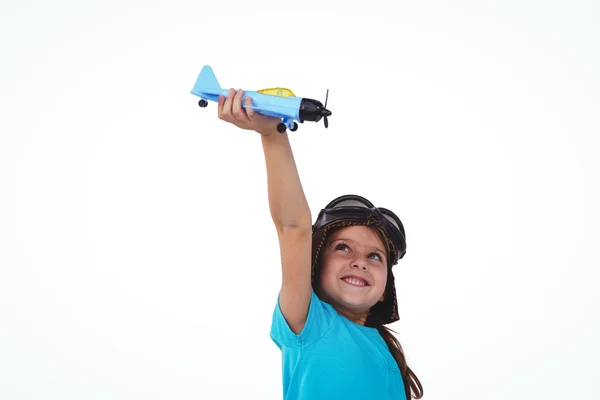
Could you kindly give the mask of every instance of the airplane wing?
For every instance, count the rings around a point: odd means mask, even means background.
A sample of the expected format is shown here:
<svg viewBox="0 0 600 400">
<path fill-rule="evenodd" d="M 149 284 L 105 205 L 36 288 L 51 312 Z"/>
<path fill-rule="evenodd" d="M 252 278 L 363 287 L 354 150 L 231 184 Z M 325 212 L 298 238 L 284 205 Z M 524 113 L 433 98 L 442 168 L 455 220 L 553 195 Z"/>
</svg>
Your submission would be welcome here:
<svg viewBox="0 0 600 400">
<path fill-rule="evenodd" d="M 218 95 L 222 93 L 222 89 L 206 88 L 196 88 L 196 87 L 191 90 L 191 94 L 198 95 L 202 94 L 213 95 Z"/>
</svg>

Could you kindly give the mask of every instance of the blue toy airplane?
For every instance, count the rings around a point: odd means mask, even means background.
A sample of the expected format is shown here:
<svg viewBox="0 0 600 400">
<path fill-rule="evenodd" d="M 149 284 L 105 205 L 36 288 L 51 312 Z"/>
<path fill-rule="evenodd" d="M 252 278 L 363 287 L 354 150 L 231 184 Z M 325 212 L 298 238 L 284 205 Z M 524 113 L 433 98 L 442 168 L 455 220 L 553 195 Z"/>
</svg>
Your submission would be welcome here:
<svg viewBox="0 0 600 400">
<path fill-rule="evenodd" d="M 317 122 L 323 117 L 325 128 L 329 127 L 327 118 L 332 112 L 326 109 L 328 94 L 327 90 L 325 105 L 316 100 L 306 98 L 296 97 L 291 90 L 283 88 L 272 88 L 255 91 L 247 91 L 242 101 L 243 107 L 255 109 L 260 114 L 281 118 L 282 122 L 277 125 L 278 132 L 283 133 L 288 129 L 295 131 L 299 128 L 295 120 L 301 123 L 305 121 L 313 121 Z M 229 91 L 221 88 L 211 67 L 207 65 L 202 68 L 191 93 L 201 98 L 198 103 L 200 107 L 205 108 L 208 104 L 207 100 L 217 102 L 220 94 L 227 97 Z M 253 106 L 244 106 L 245 96 L 250 96 Z"/>
</svg>

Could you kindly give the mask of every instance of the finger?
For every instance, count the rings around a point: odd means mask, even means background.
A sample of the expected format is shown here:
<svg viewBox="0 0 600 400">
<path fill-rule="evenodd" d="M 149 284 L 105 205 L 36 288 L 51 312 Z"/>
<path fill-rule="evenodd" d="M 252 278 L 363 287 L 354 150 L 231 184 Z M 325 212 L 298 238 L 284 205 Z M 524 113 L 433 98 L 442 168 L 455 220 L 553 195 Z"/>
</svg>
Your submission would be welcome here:
<svg viewBox="0 0 600 400">
<path fill-rule="evenodd" d="M 221 94 L 219 94 L 218 101 L 218 118 L 222 120 L 224 119 L 223 114 L 223 110 L 225 99 L 225 97 Z"/>
<path fill-rule="evenodd" d="M 233 115 L 236 120 L 240 122 L 249 122 L 249 118 L 246 114 L 246 112 L 242 107 L 242 99 L 244 95 L 243 90 L 239 89 L 237 92 L 233 101 L 232 110 Z"/>
<path fill-rule="evenodd" d="M 222 113 L 225 120 L 231 122 L 233 118 L 231 112 L 232 114 L 232 103 L 235 92 L 233 88 L 231 88 L 228 93 L 226 98 L 224 102 L 223 109 Z"/>
<path fill-rule="evenodd" d="M 249 120 L 252 120 L 255 115 L 255 110 L 251 108 L 246 108 L 246 114 Z M 252 100 L 249 96 L 246 96 L 245 100 L 244 102 L 245 106 L 251 106 L 253 105 Z"/>
</svg>

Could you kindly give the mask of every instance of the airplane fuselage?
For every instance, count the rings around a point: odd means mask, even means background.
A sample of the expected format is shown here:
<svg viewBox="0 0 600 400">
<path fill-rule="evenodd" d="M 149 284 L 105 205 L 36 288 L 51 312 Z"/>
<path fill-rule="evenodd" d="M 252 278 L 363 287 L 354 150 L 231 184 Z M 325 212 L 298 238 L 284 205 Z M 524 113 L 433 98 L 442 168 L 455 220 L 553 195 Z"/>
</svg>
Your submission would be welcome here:
<svg viewBox="0 0 600 400">
<path fill-rule="evenodd" d="M 262 94 L 256 91 L 244 91 L 244 96 L 242 99 L 242 105 L 245 104 L 246 97 L 250 97 L 252 101 L 252 108 L 260 110 L 260 113 L 265 115 L 283 118 L 300 119 L 299 112 L 301 103 L 303 99 L 299 97 L 282 97 L 264 94 Z M 204 93 L 197 91 L 194 94 L 202 98 L 216 102 L 218 102 L 218 98 L 220 94 L 227 98 L 229 91 L 222 88 L 219 93 Z"/>
</svg>

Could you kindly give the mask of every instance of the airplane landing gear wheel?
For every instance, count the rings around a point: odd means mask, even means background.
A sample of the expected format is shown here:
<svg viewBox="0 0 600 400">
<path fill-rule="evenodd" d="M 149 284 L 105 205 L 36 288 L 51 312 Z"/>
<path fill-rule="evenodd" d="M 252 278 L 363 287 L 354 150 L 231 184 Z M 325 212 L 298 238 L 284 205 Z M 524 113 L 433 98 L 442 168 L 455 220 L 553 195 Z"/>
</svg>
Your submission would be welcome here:
<svg viewBox="0 0 600 400">
<path fill-rule="evenodd" d="M 292 132 L 297 130 L 298 128 L 298 124 L 295 122 L 294 121 L 293 127 L 290 129 Z"/>
<path fill-rule="evenodd" d="M 203 108 L 207 107 L 208 103 L 206 100 L 202 99 L 198 102 L 198 105 L 202 108 Z"/>
<path fill-rule="evenodd" d="M 277 131 L 280 133 L 285 133 L 286 131 L 286 125 L 283 123 L 279 123 L 277 126 Z"/>
</svg>

